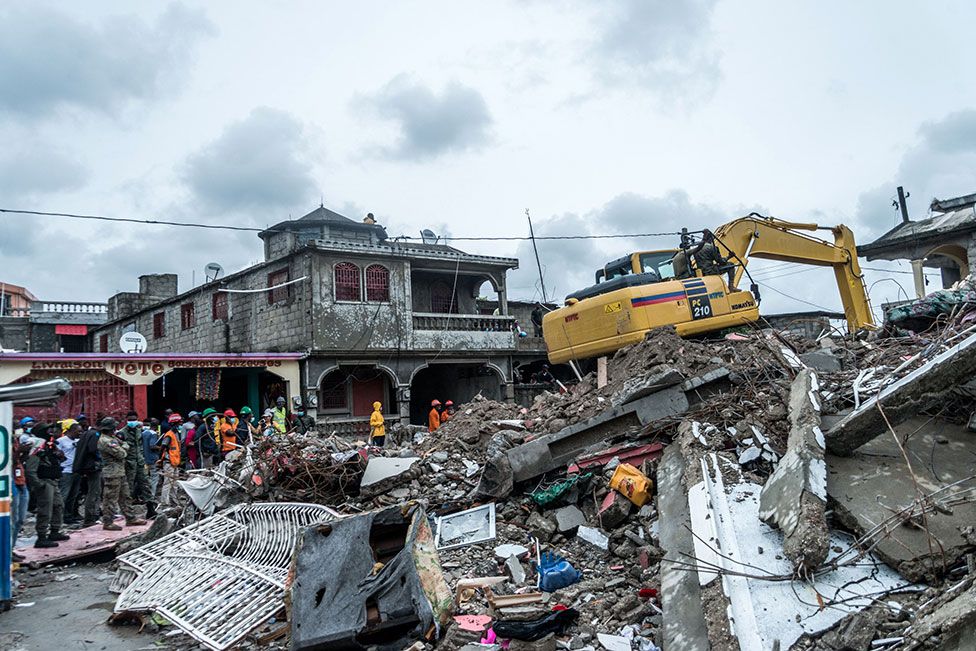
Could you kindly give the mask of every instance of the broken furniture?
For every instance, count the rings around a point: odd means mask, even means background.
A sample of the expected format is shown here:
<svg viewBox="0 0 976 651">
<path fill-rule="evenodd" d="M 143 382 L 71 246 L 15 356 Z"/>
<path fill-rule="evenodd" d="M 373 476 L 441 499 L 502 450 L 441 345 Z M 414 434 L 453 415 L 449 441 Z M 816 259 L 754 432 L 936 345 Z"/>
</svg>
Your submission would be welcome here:
<svg viewBox="0 0 976 651">
<path fill-rule="evenodd" d="M 249 632 L 266 621 L 282 608 L 288 569 L 299 531 L 312 523 L 336 520 L 338 513 L 324 506 L 298 503 L 259 503 L 237 505 L 120 556 L 120 566 L 111 588 L 121 591 L 114 610 L 118 613 L 129 611 L 156 611 L 209 648 L 220 651 L 236 644 Z"/>
<path fill-rule="evenodd" d="M 289 589 L 289 618 L 292 623 L 292 650 L 316 649 L 364 649 L 371 646 L 406 648 L 413 641 L 436 635 L 450 620 L 453 597 L 442 575 L 432 533 L 423 508 L 413 503 L 388 508 L 309 527 L 302 532 L 294 558 Z"/>
</svg>

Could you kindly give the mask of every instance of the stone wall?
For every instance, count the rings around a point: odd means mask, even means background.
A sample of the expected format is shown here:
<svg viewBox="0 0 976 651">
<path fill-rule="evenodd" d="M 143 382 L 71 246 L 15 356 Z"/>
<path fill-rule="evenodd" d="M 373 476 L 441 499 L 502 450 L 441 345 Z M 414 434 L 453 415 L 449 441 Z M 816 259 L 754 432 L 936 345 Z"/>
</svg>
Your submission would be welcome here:
<svg viewBox="0 0 976 651">
<path fill-rule="evenodd" d="M 27 318 L 22 317 L 0 316 L 0 347 L 20 351 L 27 351 L 29 343 L 29 322 Z"/>
</svg>

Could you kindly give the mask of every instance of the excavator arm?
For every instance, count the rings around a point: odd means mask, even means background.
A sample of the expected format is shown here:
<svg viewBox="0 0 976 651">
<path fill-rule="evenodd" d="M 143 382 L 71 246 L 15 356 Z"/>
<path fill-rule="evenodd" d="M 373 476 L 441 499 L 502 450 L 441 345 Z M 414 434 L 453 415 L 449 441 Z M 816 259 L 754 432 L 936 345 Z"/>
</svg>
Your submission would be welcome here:
<svg viewBox="0 0 976 651">
<path fill-rule="evenodd" d="M 720 251 L 727 252 L 730 262 L 737 263 L 734 278 L 736 285 L 740 280 L 751 257 L 833 268 L 833 270 L 850 332 L 875 327 L 867 292 L 857 258 L 853 234 L 846 226 L 821 227 L 815 224 L 790 222 L 774 218 L 758 216 L 754 213 L 723 225 L 714 232 Z M 796 231 L 813 231 L 830 230 L 833 236 L 833 243 L 803 234 Z"/>
</svg>

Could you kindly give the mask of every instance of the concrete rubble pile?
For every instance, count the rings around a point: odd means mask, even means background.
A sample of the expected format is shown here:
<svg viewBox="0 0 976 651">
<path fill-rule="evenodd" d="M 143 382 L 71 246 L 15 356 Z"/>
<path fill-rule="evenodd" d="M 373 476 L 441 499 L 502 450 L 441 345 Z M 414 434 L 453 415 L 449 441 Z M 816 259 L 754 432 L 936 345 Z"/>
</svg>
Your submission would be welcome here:
<svg viewBox="0 0 976 651">
<path fill-rule="evenodd" d="M 331 435 L 297 443 L 265 442 L 249 461 L 241 457 L 231 471 L 254 503 L 296 498 L 333 508 L 339 520 L 308 525 L 299 536 L 288 580 L 289 606 L 274 615 L 288 620 L 290 639 L 263 644 L 298 648 L 521 649 L 956 649 L 971 648 L 976 629 L 973 552 L 976 547 L 976 437 L 966 427 L 976 396 L 965 385 L 976 370 L 976 331 L 954 325 L 935 332 L 851 340 L 825 332 L 815 341 L 772 330 L 751 330 L 711 340 L 682 340 L 668 327 L 609 358 L 605 386 L 591 373 L 564 392 L 544 392 L 527 407 L 474 398 L 434 434 L 418 427 L 393 426 L 383 450 Z"/>
</svg>

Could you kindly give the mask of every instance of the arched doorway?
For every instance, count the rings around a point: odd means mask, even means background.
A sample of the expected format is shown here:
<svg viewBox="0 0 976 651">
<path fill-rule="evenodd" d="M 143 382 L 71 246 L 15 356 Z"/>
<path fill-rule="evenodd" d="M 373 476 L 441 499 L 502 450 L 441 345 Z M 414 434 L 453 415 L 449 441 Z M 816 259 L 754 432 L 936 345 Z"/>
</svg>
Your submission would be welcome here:
<svg viewBox="0 0 976 651">
<path fill-rule="evenodd" d="M 925 258 L 925 266 L 937 268 L 941 271 L 943 288 L 948 288 L 969 274 L 968 254 L 965 248 L 957 244 L 946 244 L 938 247 L 929 252 Z"/>
<path fill-rule="evenodd" d="M 412 424 L 422 425 L 426 423 L 432 400 L 436 398 L 442 402 L 452 400 L 456 405 L 469 401 L 479 393 L 487 399 L 499 401 L 503 399 L 503 387 L 504 379 L 495 367 L 482 363 L 453 363 L 451 364 L 431 364 L 417 371 L 411 381 L 410 419 Z"/>
<path fill-rule="evenodd" d="M 368 419 L 373 410 L 373 402 L 381 402 L 383 406 L 383 414 L 392 416 L 397 414 L 396 385 L 389 373 L 381 368 L 367 366 L 336 367 L 323 375 L 319 383 L 317 415 L 327 423 L 334 424 L 340 433 L 368 434 Z"/>
</svg>

